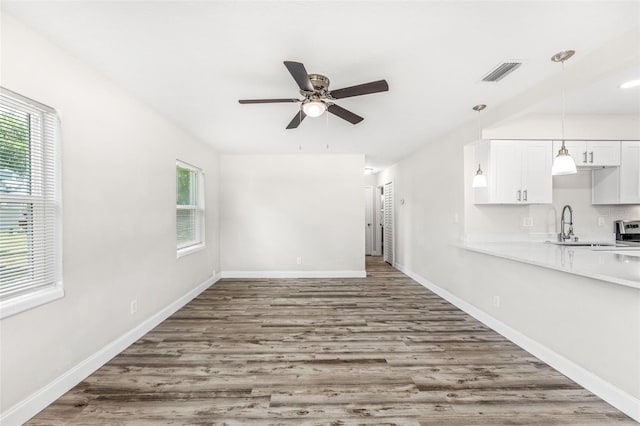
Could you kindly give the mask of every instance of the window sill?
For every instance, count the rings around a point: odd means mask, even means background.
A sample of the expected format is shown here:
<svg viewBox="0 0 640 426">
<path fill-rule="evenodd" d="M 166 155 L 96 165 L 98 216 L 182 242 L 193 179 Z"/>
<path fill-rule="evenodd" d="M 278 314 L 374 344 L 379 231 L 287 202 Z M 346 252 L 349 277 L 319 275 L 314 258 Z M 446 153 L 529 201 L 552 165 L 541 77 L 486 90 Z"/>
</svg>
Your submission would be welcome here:
<svg viewBox="0 0 640 426">
<path fill-rule="evenodd" d="M 183 248 L 177 250 L 177 258 L 180 258 L 189 254 L 200 251 L 205 249 L 206 247 L 205 243 L 201 243 Z"/>
<path fill-rule="evenodd" d="M 59 282 L 52 286 L 19 296 L 0 302 L 0 320 L 8 317 L 64 297 L 64 291 L 62 282 Z"/>
</svg>

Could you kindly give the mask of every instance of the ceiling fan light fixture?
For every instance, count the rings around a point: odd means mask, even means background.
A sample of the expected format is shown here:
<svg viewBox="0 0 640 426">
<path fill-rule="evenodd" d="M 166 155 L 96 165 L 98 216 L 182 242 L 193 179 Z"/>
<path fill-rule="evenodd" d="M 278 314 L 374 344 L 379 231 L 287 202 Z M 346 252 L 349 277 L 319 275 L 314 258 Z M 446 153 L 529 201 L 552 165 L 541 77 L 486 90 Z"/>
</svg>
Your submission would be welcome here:
<svg viewBox="0 0 640 426">
<path fill-rule="evenodd" d="M 308 116 L 313 118 L 318 117 L 325 113 L 327 109 L 327 105 L 323 102 L 319 100 L 310 100 L 303 102 L 302 107 L 303 112 Z"/>
</svg>

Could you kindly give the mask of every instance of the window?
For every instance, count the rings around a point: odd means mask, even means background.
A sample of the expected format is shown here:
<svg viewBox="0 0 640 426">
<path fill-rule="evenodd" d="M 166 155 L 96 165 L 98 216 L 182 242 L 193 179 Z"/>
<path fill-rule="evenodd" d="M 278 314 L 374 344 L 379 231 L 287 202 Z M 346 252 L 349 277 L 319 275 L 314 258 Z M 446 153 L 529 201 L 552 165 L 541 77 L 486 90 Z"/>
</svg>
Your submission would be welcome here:
<svg viewBox="0 0 640 426">
<path fill-rule="evenodd" d="M 177 251 L 178 257 L 198 250 L 204 248 L 205 244 L 204 237 L 204 180 L 202 171 L 194 166 L 178 161 L 176 165 L 176 229 Z"/>
<path fill-rule="evenodd" d="M 64 293 L 62 287 L 61 237 L 61 212 L 58 158 L 58 117 L 53 109 L 16 94 L 0 87 L 0 319 L 61 297 Z"/>
</svg>

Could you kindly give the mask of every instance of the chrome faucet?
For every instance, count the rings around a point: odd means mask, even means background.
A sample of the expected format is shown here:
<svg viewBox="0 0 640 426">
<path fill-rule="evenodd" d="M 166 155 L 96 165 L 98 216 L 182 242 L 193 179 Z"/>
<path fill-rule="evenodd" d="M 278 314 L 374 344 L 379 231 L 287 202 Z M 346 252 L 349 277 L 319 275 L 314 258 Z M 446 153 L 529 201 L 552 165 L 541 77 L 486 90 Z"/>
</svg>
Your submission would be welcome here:
<svg viewBox="0 0 640 426">
<path fill-rule="evenodd" d="M 573 229 L 573 211 L 570 205 L 565 205 L 562 210 L 561 219 L 561 227 L 560 234 L 558 234 L 558 240 L 563 242 L 568 240 L 572 240 L 574 241 L 578 239 L 574 236 Z M 565 233 L 565 213 L 568 208 L 569 214 L 569 225 L 568 232 Z"/>
</svg>

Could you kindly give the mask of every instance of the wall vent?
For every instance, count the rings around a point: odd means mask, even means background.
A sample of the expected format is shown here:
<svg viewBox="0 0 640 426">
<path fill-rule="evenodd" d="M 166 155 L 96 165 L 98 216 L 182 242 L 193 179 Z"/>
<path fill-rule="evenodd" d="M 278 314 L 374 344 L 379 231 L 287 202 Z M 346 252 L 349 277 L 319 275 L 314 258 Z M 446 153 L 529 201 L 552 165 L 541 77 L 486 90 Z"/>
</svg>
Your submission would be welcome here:
<svg viewBox="0 0 640 426">
<path fill-rule="evenodd" d="M 481 81 L 490 82 L 497 82 L 499 81 L 519 67 L 523 63 L 517 62 L 506 62 L 499 65 L 483 77 Z"/>
</svg>

